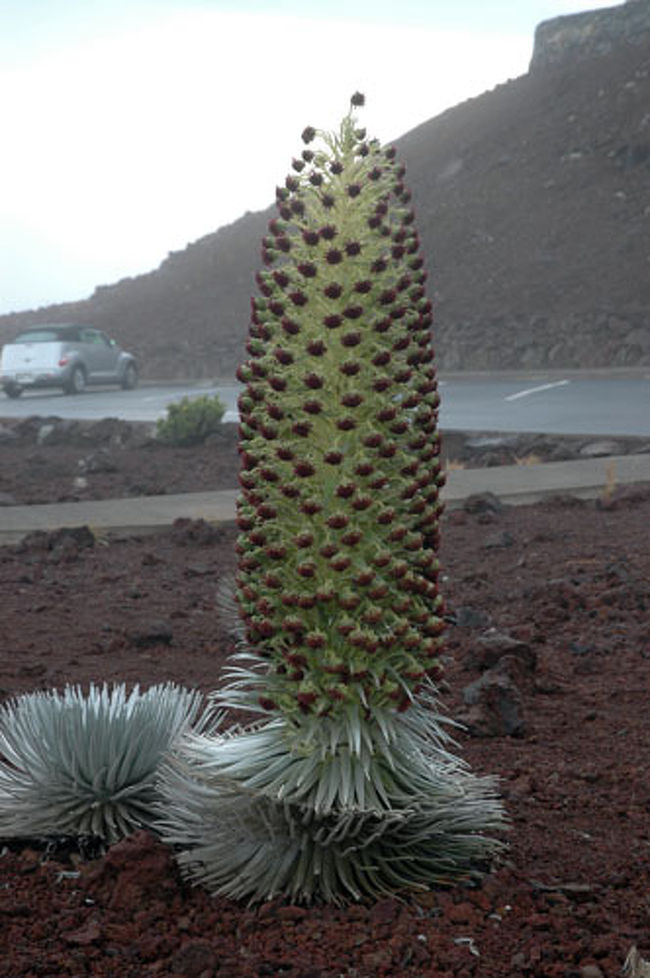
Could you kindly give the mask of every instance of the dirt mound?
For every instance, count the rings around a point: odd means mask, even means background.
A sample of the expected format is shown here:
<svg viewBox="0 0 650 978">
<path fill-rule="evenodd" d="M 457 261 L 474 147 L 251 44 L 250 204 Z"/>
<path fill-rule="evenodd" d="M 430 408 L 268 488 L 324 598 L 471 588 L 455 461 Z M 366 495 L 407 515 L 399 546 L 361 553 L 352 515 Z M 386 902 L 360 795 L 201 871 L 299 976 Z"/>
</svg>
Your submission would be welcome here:
<svg viewBox="0 0 650 978">
<path fill-rule="evenodd" d="M 639 494 L 607 510 L 582 501 L 449 513 L 442 526 L 443 590 L 449 617 L 444 709 L 467 724 L 471 733 L 459 733 L 461 753 L 477 772 L 499 774 L 511 824 L 508 853 L 480 885 L 469 884 L 346 908 L 287 906 L 276 900 L 253 910 L 183 885 L 169 849 L 142 831 L 98 858 L 96 852 L 34 842 L 0 846 L 0 977 L 23 978 L 39 975 L 150 978 L 341 978 L 515 978 L 615 978 L 634 944 L 643 958 L 650 958 L 648 918 L 650 789 L 647 727 L 648 603 L 650 499 Z M 149 685 L 169 681 L 210 691 L 234 642 L 216 607 L 219 581 L 234 568 L 234 531 L 206 533 L 206 526 L 184 523 L 166 533 L 137 540 L 39 539 L 0 549 L 3 627 L 0 639 L 0 698 L 65 683 L 115 681 Z"/>
</svg>

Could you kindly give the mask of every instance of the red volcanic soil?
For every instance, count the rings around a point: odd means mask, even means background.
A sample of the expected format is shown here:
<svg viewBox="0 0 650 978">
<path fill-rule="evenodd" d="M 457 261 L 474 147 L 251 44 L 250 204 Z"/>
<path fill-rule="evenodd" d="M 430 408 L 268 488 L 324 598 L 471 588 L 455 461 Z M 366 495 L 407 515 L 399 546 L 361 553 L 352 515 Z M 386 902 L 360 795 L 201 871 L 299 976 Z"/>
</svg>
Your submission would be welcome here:
<svg viewBox="0 0 650 978">
<path fill-rule="evenodd" d="M 482 882 L 342 908 L 289 906 L 277 900 L 254 909 L 211 896 L 182 882 L 170 850 L 143 831 L 99 855 L 31 842 L 0 842 L 0 977 L 78 978 L 88 975 L 116 978 L 441 978 L 547 976 L 565 978 L 615 978 L 632 946 L 650 959 L 650 749 L 647 720 L 649 658 L 650 491 L 638 489 L 598 503 L 570 500 L 501 510 L 492 500 L 475 501 L 443 518 L 443 588 L 450 618 L 443 709 L 468 725 L 459 736 L 459 750 L 477 772 L 498 774 L 510 819 L 509 848 Z M 124 681 L 145 686 L 169 680 L 208 691 L 219 683 L 221 666 L 234 645 L 214 601 L 221 576 L 233 568 L 234 530 L 181 521 L 166 533 L 138 538 L 97 540 L 88 532 L 63 531 L 33 535 L 20 545 L 0 548 L 0 697 L 71 683 Z"/>
</svg>

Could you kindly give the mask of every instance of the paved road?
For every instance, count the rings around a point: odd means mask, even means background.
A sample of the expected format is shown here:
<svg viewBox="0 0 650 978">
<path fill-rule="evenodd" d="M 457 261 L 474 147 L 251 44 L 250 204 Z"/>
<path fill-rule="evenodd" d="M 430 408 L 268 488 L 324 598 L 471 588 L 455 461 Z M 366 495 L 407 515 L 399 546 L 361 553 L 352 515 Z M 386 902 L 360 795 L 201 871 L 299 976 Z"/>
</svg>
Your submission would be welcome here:
<svg viewBox="0 0 650 978">
<path fill-rule="evenodd" d="M 532 374 L 447 376 L 441 377 L 441 427 L 448 430 L 534 431 L 546 433 L 650 436 L 650 369 L 625 375 L 600 375 L 573 373 L 568 375 L 539 373 Z M 91 389 L 77 398 L 54 392 L 27 392 L 16 402 L 0 395 L 0 417 L 55 416 L 85 419 L 116 417 L 131 421 L 153 421 L 164 416 L 167 404 L 188 396 L 218 394 L 227 405 L 226 420 L 236 420 L 236 404 L 239 387 L 235 385 L 145 385 L 134 391 Z"/>
</svg>

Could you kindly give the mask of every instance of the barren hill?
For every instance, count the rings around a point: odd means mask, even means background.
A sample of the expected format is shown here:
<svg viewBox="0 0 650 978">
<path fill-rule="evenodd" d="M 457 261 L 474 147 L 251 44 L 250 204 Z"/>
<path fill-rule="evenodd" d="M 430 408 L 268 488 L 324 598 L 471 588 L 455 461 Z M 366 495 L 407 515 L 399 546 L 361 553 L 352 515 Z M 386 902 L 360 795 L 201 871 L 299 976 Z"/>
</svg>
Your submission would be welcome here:
<svg viewBox="0 0 650 978">
<path fill-rule="evenodd" d="M 622 6 L 548 21 L 539 26 L 529 73 L 449 110 L 406 134 L 396 145 L 406 163 L 437 310 L 437 349 L 440 367 L 448 369 L 615 366 L 650 364 L 650 0 L 630 0 Z M 148 377 L 231 377 L 241 357 L 261 239 L 274 208 L 245 216 L 171 255 L 152 273 L 98 288 L 89 300 L 0 317 L 0 338 L 5 338 L 18 326 L 40 321 L 92 321 L 141 354 Z"/>
</svg>

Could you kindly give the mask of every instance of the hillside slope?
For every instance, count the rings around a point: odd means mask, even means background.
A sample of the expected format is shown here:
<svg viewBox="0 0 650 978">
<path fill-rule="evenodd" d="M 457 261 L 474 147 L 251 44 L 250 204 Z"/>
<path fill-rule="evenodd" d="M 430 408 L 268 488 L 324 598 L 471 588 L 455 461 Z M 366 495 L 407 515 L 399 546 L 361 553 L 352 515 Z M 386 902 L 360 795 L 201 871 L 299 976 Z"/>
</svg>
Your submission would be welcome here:
<svg viewBox="0 0 650 978">
<path fill-rule="evenodd" d="M 436 304 L 437 351 L 442 369 L 622 366 L 650 363 L 650 0 L 631 0 L 620 8 L 563 18 L 540 25 L 530 73 L 449 110 L 406 134 L 396 144 L 406 163 Z M 43 320 L 91 320 L 142 355 L 146 374 L 153 377 L 231 377 L 241 357 L 261 239 L 274 208 L 243 217 L 169 256 L 155 272 L 98 288 L 89 300 L 0 317 L 0 340 L 20 325 Z M 605 24 L 608 43 L 593 43 Z M 287 162 L 299 145 L 299 133 L 294 147 L 287 147 Z"/>
</svg>

